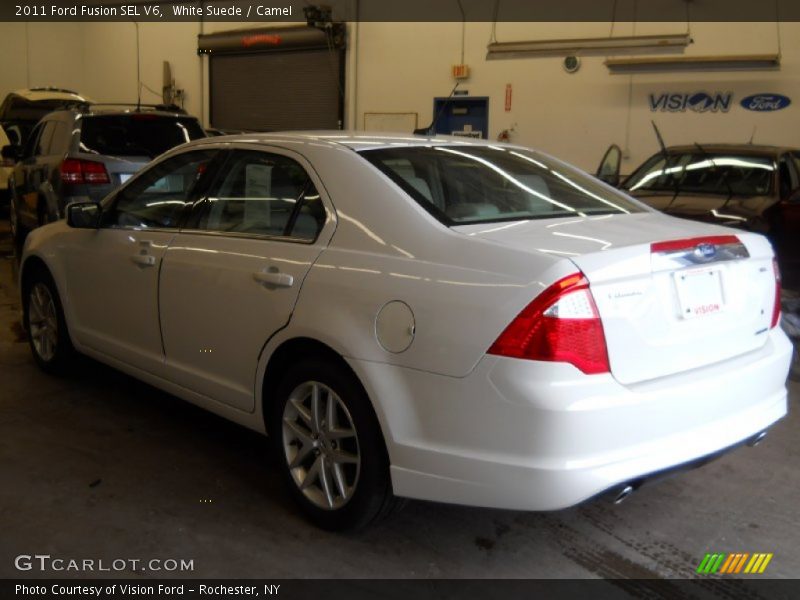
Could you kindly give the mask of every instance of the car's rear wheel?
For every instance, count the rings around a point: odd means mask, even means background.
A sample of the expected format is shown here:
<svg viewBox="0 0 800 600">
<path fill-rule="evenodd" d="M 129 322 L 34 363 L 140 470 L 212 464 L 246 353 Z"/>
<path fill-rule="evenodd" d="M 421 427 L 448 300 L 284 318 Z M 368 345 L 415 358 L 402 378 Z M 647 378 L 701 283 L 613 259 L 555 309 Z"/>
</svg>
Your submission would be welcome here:
<svg viewBox="0 0 800 600">
<path fill-rule="evenodd" d="M 377 419 L 362 387 L 352 374 L 342 367 L 328 360 L 314 358 L 304 360 L 290 367 L 278 386 L 272 418 L 271 433 L 284 475 L 292 495 L 309 519 L 320 527 L 331 530 L 359 529 L 391 513 L 397 504 L 391 490 L 388 457 Z"/>
<path fill-rule="evenodd" d="M 56 287 L 50 274 L 42 268 L 38 268 L 26 283 L 25 290 L 25 324 L 29 337 L 29 341 L 34 358 L 39 366 L 48 373 L 61 374 L 65 372 L 74 358 L 75 352 L 68 333 L 62 305 Z"/>
</svg>

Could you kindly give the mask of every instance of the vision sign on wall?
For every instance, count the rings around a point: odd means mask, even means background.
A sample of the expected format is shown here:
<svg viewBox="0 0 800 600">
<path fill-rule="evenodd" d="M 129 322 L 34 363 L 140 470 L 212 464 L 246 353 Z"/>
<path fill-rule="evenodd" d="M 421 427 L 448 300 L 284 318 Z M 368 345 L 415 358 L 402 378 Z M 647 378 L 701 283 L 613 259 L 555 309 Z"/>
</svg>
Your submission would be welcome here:
<svg viewBox="0 0 800 600">
<path fill-rule="evenodd" d="M 728 112 L 731 108 L 733 96 L 732 92 L 718 92 L 711 94 L 703 91 L 691 93 L 672 93 L 666 92 L 659 94 L 649 94 L 649 104 L 651 112 L 685 112 L 690 110 L 698 113 L 711 112 Z"/>
</svg>

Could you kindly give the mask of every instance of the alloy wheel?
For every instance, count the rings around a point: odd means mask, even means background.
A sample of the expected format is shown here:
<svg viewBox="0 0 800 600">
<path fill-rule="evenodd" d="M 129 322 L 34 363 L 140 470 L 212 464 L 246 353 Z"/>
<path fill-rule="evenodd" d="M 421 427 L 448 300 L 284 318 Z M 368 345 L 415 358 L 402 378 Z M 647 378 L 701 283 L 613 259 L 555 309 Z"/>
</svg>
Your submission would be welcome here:
<svg viewBox="0 0 800 600">
<path fill-rule="evenodd" d="M 316 506 L 325 510 L 336 510 L 344 506 L 354 495 L 360 474 L 361 458 L 357 433 L 350 413 L 341 398 L 327 385 L 314 381 L 308 381 L 299 385 L 291 392 L 284 408 L 282 422 L 282 440 L 285 457 L 292 478 L 296 486 L 308 500 Z"/>
<path fill-rule="evenodd" d="M 57 351 L 58 329 L 58 320 L 55 303 L 49 288 L 44 283 L 38 282 L 32 287 L 29 298 L 28 316 L 31 339 L 35 350 L 42 361 L 47 362 L 53 360 Z"/>
</svg>

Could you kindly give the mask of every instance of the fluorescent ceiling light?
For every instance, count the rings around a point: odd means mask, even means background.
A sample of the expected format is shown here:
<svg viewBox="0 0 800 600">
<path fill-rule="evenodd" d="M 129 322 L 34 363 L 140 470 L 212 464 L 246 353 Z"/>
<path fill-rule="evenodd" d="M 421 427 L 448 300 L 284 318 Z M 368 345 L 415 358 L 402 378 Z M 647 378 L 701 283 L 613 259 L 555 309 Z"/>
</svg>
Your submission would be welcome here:
<svg viewBox="0 0 800 600">
<path fill-rule="evenodd" d="M 776 70 L 780 68 L 781 58 L 779 54 L 764 54 L 760 55 L 702 56 L 662 57 L 654 57 L 610 58 L 604 62 L 611 74 L 621 74 L 652 73 L 674 71 L 715 71 L 738 70 Z"/>
<path fill-rule="evenodd" d="M 495 42 L 488 45 L 487 60 L 498 59 L 545 57 L 564 56 L 590 56 L 595 55 L 604 56 L 624 54 L 681 53 L 693 41 L 688 33 L 681 34 L 606 37 L 594 38 L 505 42 Z"/>
</svg>

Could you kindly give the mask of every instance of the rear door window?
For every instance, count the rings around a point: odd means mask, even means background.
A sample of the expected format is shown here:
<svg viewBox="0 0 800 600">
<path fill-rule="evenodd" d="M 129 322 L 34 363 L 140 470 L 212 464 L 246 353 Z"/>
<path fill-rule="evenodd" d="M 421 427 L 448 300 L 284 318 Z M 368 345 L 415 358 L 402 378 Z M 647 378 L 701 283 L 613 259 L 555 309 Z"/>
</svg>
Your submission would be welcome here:
<svg viewBox="0 0 800 600">
<path fill-rule="evenodd" d="M 295 161 L 285 156 L 255 151 L 234 151 L 225 166 L 218 182 L 209 194 L 199 219 L 198 228 L 215 232 L 278 237 L 287 237 L 308 241 L 315 240 L 325 221 L 326 214 L 317 190 L 303 167 Z"/>
<path fill-rule="evenodd" d="M 120 157 L 142 157 L 153 158 L 178 145 L 197 139 L 207 137 L 196 119 L 189 117 L 174 117 L 145 113 L 133 113 L 122 115 L 95 115 L 83 117 L 81 123 L 80 148 L 84 152 Z"/>
</svg>

